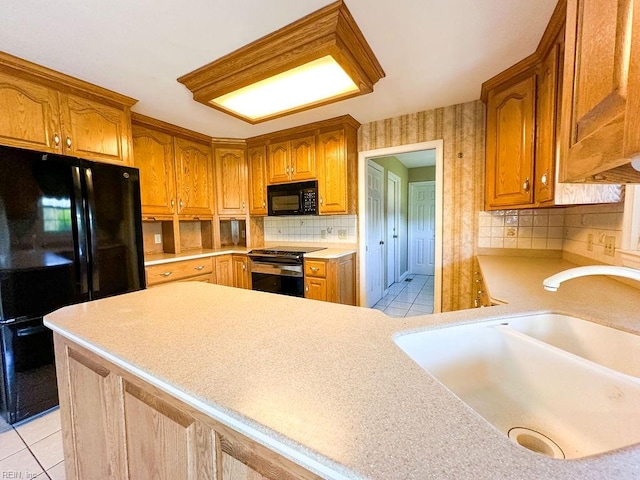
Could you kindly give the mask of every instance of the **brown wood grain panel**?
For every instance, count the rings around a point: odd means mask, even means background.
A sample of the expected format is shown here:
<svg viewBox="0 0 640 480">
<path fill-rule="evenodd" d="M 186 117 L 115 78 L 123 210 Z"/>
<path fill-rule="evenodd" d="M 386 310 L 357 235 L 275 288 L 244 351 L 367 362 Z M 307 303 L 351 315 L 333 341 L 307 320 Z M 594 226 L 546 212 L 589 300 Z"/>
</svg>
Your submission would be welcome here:
<svg viewBox="0 0 640 480">
<path fill-rule="evenodd" d="M 210 146 L 182 138 L 176 137 L 174 143 L 178 183 L 178 214 L 183 215 L 198 215 L 209 216 L 213 215 L 213 194 L 212 155 Z"/>
<path fill-rule="evenodd" d="M 175 211 L 176 198 L 175 187 L 175 178 L 176 174 L 174 160 L 173 137 L 163 132 L 154 130 L 143 126 L 133 125 L 132 129 L 133 139 L 134 165 L 140 170 L 140 182 L 142 211 L 143 215 L 172 215 Z"/>
<path fill-rule="evenodd" d="M 249 211 L 250 215 L 267 215 L 267 162 L 266 145 L 253 146 L 249 148 L 247 153 L 249 170 Z"/>
</svg>

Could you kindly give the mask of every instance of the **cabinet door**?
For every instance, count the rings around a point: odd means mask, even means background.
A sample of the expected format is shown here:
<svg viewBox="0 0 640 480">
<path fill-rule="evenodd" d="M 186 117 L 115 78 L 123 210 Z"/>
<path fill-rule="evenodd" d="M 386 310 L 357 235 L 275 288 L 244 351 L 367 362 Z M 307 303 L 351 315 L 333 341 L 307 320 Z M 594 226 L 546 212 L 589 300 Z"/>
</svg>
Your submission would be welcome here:
<svg viewBox="0 0 640 480">
<path fill-rule="evenodd" d="M 248 149 L 249 176 L 249 203 L 249 211 L 250 215 L 267 215 L 267 193 L 266 186 L 267 182 L 266 163 L 266 146 L 263 145 L 258 147 L 253 147 Z"/>
<path fill-rule="evenodd" d="M 519 205 L 533 205 L 534 155 L 534 123 L 535 77 L 532 73 L 530 76 L 519 82 L 502 90 L 490 93 L 487 104 L 486 159 L 486 209 L 493 209 Z"/>
<path fill-rule="evenodd" d="M 322 278 L 306 278 L 305 281 L 305 298 L 319 300 L 323 301 L 327 301 L 327 283 L 326 279 Z"/>
<path fill-rule="evenodd" d="M 0 143 L 7 145 L 49 152 L 61 152 L 61 132 L 58 96 L 56 91 L 43 86 L 0 73 Z"/>
<path fill-rule="evenodd" d="M 234 286 L 240 288 L 251 289 L 251 274 L 249 264 L 249 258 L 245 255 L 232 255 L 233 268 Z"/>
<path fill-rule="evenodd" d="M 214 479 L 213 456 L 213 432 L 207 427 L 201 424 L 188 414 L 169 403 L 132 384 L 125 382 L 124 403 L 124 412 L 126 431 L 126 443 L 129 472 L 129 478 L 183 479 L 187 480 Z"/>
<path fill-rule="evenodd" d="M 174 141 L 178 183 L 178 213 L 182 215 L 213 215 L 213 210 L 212 166 L 211 148 L 207 145 L 176 137 Z"/>
<path fill-rule="evenodd" d="M 559 82 L 560 78 L 559 74 L 561 49 L 561 45 L 556 43 L 551 49 L 542 63 L 539 72 L 537 86 L 536 127 L 535 172 L 534 186 L 535 190 L 534 200 L 540 204 L 553 202 L 555 197 L 555 166 L 558 159 L 557 155 L 558 151 L 557 136 L 557 110 L 560 87 Z"/>
<path fill-rule="evenodd" d="M 130 118 L 122 108 L 113 107 L 81 97 L 69 94 L 60 94 L 61 108 L 64 134 L 62 140 L 63 148 L 65 154 L 98 161 L 119 164 L 129 164 L 129 132 Z"/>
<path fill-rule="evenodd" d="M 140 170 L 140 180 L 142 211 L 142 215 L 152 215 L 157 214 L 172 215 L 175 210 L 175 179 L 173 137 L 165 133 L 156 131 L 142 126 L 134 125 L 132 130 L 133 136 L 134 165 Z"/>
<path fill-rule="evenodd" d="M 637 93 L 640 79 L 629 75 L 629 68 L 636 68 L 639 57 L 640 13 L 632 0 L 568 0 L 567 7 L 566 44 L 563 91 L 562 123 L 561 180 L 579 180 L 629 162 L 623 157 L 635 154 L 640 150 L 637 108 L 628 109 L 627 101 L 638 101 L 630 92 Z M 636 125 L 628 125 L 625 133 L 625 124 L 631 121 Z"/>
<path fill-rule="evenodd" d="M 269 146 L 268 167 L 269 183 L 272 184 L 287 182 L 290 180 L 290 149 L 289 141 L 280 141 L 282 142 L 272 143 Z"/>
<path fill-rule="evenodd" d="M 308 135 L 307 136 L 296 138 L 290 140 L 290 152 L 291 156 L 290 163 L 290 169 L 291 179 L 298 181 L 312 179 L 316 178 L 315 135 Z"/>
<path fill-rule="evenodd" d="M 318 184 L 320 200 L 319 210 L 321 214 L 331 214 L 348 213 L 347 184 L 347 159 L 344 129 L 319 134 L 318 140 Z"/>
<path fill-rule="evenodd" d="M 215 157 L 217 188 L 217 209 L 219 215 L 244 215 L 246 211 L 247 187 L 247 173 L 244 148 L 215 148 Z"/>
<path fill-rule="evenodd" d="M 122 381 L 117 375 L 95 361 L 72 349 L 67 350 L 57 345 L 56 354 L 59 382 L 65 382 L 61 387 L 61 415 L 73 423 L 73 429 L 67 421 L 63 422 L 65 449 L 71 447 L 65 458 L 74 458 L 78 461 L 66 463 L 67 478 L 76 480 L 95 478 L 116 480 L 122 478 L 127 478 L 124 454 L 124 444 L 123 427 L 121 419 L 122 404 Z M 66 363 L 66 369 L 61 367 Z"/>
<path fill-rule="evenodd" d="M 227 255 L 215 256 L 215 267 L 216 281 L 215 283 L 219 285 L 234 286 L 234 267 L 232 261 L 232 255 Z"/>
</svg>

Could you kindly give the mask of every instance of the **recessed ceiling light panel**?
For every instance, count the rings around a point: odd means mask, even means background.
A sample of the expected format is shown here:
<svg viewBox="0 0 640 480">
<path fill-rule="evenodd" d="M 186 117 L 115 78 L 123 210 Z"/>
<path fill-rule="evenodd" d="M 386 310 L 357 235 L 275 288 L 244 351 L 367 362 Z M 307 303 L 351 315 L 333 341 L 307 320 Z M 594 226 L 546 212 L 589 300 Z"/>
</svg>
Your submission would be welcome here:
<svg viewBox="0 0 640 480">
<path fill-rule="evenodd" d="M 373 91 L 373 85 L 384 76 L 384 72 L 342 0 L 340 0 L 199 69 L 177 79 L 191 90 L 196 101 L 238 117 L 250 123 L 256 123 Z"/>
</svg>

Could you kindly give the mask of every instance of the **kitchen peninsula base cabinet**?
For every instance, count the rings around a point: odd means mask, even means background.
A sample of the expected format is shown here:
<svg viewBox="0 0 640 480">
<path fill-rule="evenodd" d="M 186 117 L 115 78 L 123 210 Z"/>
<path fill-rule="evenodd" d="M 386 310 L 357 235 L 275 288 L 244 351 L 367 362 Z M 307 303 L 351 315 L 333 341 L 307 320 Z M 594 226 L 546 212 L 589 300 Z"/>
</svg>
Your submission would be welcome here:
<svg viewBox="0 0 640 480">
<path fill-rule="evenodd" d="M 66 476 L 67 480 L 106 479 L 211 480 L 319 480 L 318 476 L 211 418 L 93 353 L 55 333 L 54 339 L 60 401 Z"/>
</svg>

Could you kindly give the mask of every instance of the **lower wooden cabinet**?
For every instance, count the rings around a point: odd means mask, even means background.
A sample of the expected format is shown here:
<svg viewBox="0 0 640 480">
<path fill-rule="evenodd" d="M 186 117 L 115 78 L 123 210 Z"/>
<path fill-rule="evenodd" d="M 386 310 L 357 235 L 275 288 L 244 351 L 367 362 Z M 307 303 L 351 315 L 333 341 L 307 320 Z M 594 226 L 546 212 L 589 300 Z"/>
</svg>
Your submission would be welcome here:
<svg viewBox="0 0 640 480">
<path fill-rule="evenodd" d="M 332 302 L 350 305 L 356 305 L 355 264 L 355 254 L 350 254 L 335 259 L 309 260 L 305 260 L 304 264 L 305 286 L 305 298 Z"/>
<path fill-rule="evenodd" d="M 200 281 L 213 283 L 214 274 L 214 270 L 212 258 L 204 258 L 200 259 L 196 259 L 172 262 L 158 265 L 149 266 L 145 268 L 147 288 L 149 287 L 174 281 Z"/>
<path fill-rule="evenodd" d="M 66 476 L 67 480 L 99 479 L 104 480 L 142 479 L 177 480 L 319 480 L 320 478 L 298 465 L 212 419 L 175 398 L 57 334 L 54 334 Z"/>
<path fill-rule="evenodd" d="M 234 286 L 234 272 L 232 258 L 232 254 L 227 254 L 214 257 L 215 261 L 216 269 L 216 279 L 215 283 L 219 285 Z"/>
<path fill-rule="evenodd" d="M 234 254 L 232 255 L 233 271 L 233 279 L 234 281 L 233 286 L 240 288 L 248 289 L 252 289 L 250 265 L 250 261 L 247 255 Z"/>
</svg>

